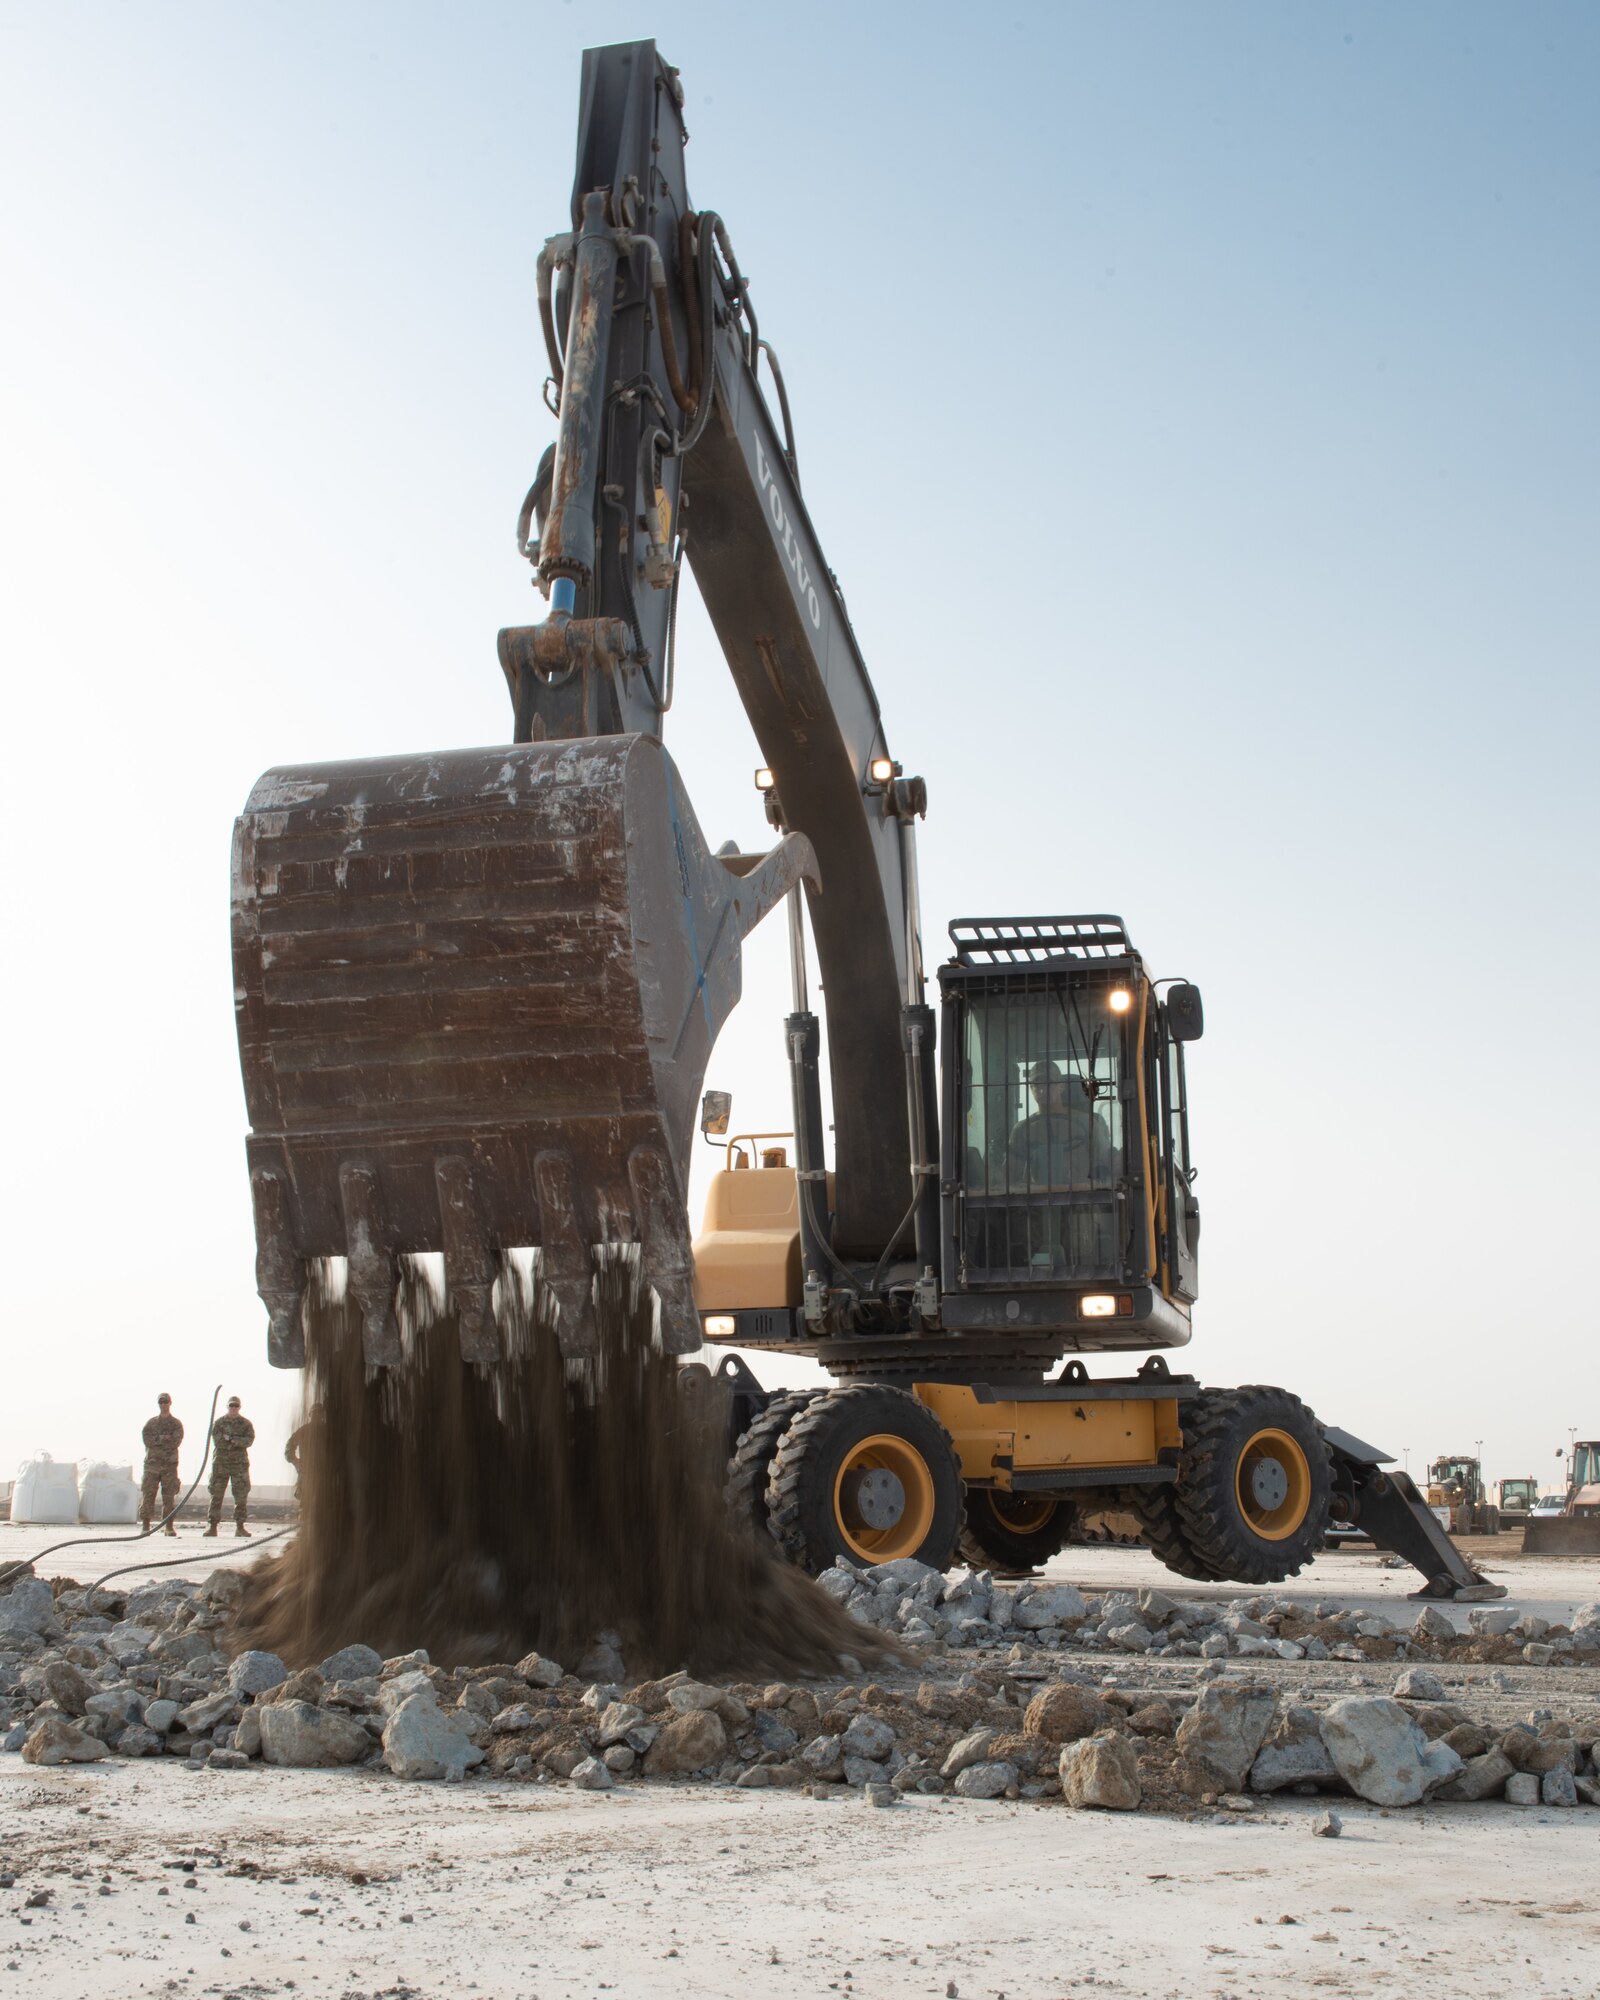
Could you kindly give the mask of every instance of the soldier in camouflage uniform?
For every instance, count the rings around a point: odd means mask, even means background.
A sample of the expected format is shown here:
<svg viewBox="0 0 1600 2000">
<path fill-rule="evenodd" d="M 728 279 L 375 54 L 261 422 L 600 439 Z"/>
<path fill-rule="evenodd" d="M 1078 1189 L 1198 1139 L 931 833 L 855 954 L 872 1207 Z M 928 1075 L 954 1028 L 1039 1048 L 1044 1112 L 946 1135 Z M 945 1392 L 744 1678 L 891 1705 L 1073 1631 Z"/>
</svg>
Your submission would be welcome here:
<svg viewBox="0 0 1600 2000">
<path fill-rule="evenodd" d="M 163 1392 L 158 1398 L 158 1413 L 143 1425 L 142 1438 L 145 1450 L 139 1522 L 146 1533 L 151 1532 L 158 1490 L 167 1535 L 176 1536 L 172 1517 L 179 1500 L 178 1454 L 184 1435 L 184 1426 L 171 1412 L 171 1396 Z"/>
<path fill-rule="evenodd" d="M 245 1522 L 250 1485 L 248 1451 L 255 1440 L 254 1426 L 242 1415 L 240 1398 L 229 1398 L 226 1415 L 217 1419 L 212 1429 L 213 1459 L 209 1483 L 210 1513 L 206 1536 L 216 1536 L 225 1494 L 231 1479 L 235 1508 L 236 1536 L 249 1536 Z"/>
</svg>

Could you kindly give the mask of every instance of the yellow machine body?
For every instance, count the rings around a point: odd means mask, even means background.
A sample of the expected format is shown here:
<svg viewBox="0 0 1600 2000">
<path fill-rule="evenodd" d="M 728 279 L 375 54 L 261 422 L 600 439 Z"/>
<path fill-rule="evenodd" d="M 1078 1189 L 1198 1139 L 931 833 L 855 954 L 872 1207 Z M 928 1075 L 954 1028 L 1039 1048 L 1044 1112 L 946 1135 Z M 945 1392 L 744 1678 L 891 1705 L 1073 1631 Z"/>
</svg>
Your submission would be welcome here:
<svg viewBox="0 0 1600 2000">
<path fill-rule="evenodd" d="M 1054 1472 L 1072 1475 L 1074 1485 L 1087 1473 L 1104 1470 L 1111 1485 L 1121 1471 L 1157 1464 L 1161 1449 L 1182 1447 L 1177 1398 L 1148 1400 L 982 1400 L 966 1385 L 921 1383 L 913 1394 L 938 1417 L 954 1442 L 965 1484 L 1010 1491 L 1019 1475 L 1028 1479 L 1028 1490 L 1039 1490 L 1038 1477 Z"/>
</svg>

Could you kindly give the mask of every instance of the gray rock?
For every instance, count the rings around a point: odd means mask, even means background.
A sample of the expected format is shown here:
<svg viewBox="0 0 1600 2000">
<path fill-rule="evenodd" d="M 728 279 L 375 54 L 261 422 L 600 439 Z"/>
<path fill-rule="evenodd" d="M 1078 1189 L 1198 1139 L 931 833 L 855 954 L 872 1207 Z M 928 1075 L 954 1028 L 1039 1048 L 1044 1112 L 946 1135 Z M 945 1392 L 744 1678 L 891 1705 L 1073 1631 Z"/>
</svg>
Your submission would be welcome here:
<svg viewBox="0 0 1600 2000">
<path fill-rule="evenodd" d="M 945 1579 L 942 1572 L 913 1558 L 907 1557 L 872 1566 L 865 1573 L 866 1580 L 876 1588 L 892 1585 L 900 1596 L 914 1594 L 926 1603 L 935 1603 L 944 1595 Z"/>
<path fill-rule="evenodd" d="M 1142 1799 L 1136 1747 L 1125 1737 L 1112 1730 L 1068 1743 L 1060 1753 L 1059 1774 L 1063 1797 L 1072 1807 L 1117 1810 L 1135 1810 Z"/>
<path fill-rule="evenodd" d="M 564 1671 L 557 1662 L 534 1652 L 525 1656 L 517 1665 L 516 1673 L 531 1684 L 548 1689 L 556 1686 L 564 1677 Z"/>
<path fill-rule="evenodd" d="M 873 1808 L 887 1808 L 896 1806 L 899 1802 L 899 1795 L 894 1786 L 881 1780 L 867 1783 L 863 1788 L 862 1794 L 863 1804 Z"/>
<path fill-rule="evenodd" d="M 1473 1605 L 1468 1611 L 1468 1624 L 1471 1632 L 1480 1636 L 1502 1636 L 1513 1631 L 1523 1614 L 1518 1606 L 1498 1604 Z"/>
<path fill-rule="evenodd" d="M 1342 1818 L 1336 1811 L 1327 1810 L 1317 1816 L 1312 1825 L 1313 1836 L 1328 1838 L 1338 1838 L 1342 1834 L 1343 1826 Z"/>
<path fill-rule="evenodd" d="M 590 1791 L 606 1791 L 614 1788 L 615 1779 L 612 1771 L 606 1763 L 590 1755 L 573 1767 L 569 1781 L 578 1789 Z"/>
<path fill-rule="evenodd" d="M 1172 1620 L 1183 1608 L 1179 1602 L 1160 1590 L 1145 1588 L 1138 1591 L 1136 1601 L 1139 1613 L 1147 1625 L 1153 1628 Z"/>
<path fill-rule="evenodd" d="M 871 1783 L 887 1782 L 890 1776 L 889 1767 L 883 1762 L 854 1755 L 847 1754 L 842 1757 L 841 1764 L 844 1782 L 847 1786 L 858 1788 Z"/>
<path fill-rule="evenodd" d="M 209 1771 L 250 1769 L 251 1759 L 236 1748 L 215 1748 L 204 1766 Z"/>
<path fill-rule="evenodd" d="M 288 1669 L 276 1654 L 258 1650 L 248 1650 L 237 1655 L 229 1665 L 226 1684 L 235 1696 L 258 1696 L 288 1679 Z"/>
<path fill-rule="evenodd" d="M 1322 1785 L 1335 1783 L 1339 1775 L 1322 1737 L 1317 1712 L 1307 1706 L 1292 1705 L 1277 1717 L 1249 1771 L 1249 1788 L 1256 1792 L 1270 1792 L 1301 1784 Z"/>
<path fill-rule="evenodd" d="M 757 1710 L 752 1717 L 751 1725 L 762 1751 L 784 1754 L 795 1747 L 799 1740 L 797 1732 L 777 1716 L 765 1710 Z"/>
<path fill-rule="evenodd" d="M 941 1774 L 946 1780 L 954 1779 L 966 1770 L 985 1761 L 989 1749 L 1002 1733 L 999 1729 L 988 1727 L 977 1729 L 960 1738 L 950 1749 L 942 1763 Z"/>
<path fill-rule="evenodd" d="M 1515 1769 L 1510 1760 L 1497 1746 L 1465 1761 L 1460 1772 L 1440 1789 L 1438 1796 L 1443 1800 L 1473 1802 L 1500 1796 Z"/>
<path fill-rule="evenodd" d="M 130 1722 L 141 1721 L 143 1710 L 143 1697 L 139 1690 L 125 1683 L 92 1693 L 85 1701 L 84 1715 L 88 1718 L 101 1720 L 112 1730 L 118 1729 Z"/>
<path fill-rule="evenodd" d="M 1321 1718 L 1322 1736 L 1342 1780 L 1359 1796 L 1382 1807 L 1417 1804 L 1431 1784 L 1452 1775 L 1448 1770 L 1436 1779 L 1426 1762 L 1429 1746 L 1421 1729 L 1399 1703 L 1388 1697 L 1352 1697 L 1333 1703 Z M 1448 1752 L 1459 1771 L 1460 1759 Z"/>
<path fill-rule="evenodd" d="M 244 1709 L 239 1722 L 234 1731 L 232 1748 L 251 1758 L 260 1757 L 262 1748 L 261 1717 L 265 1710 L 253 1703 Z"/>
<path fill-rule="evenodd" d="M 1550 1644 L 1530 1641 L 1522 1647 L 1522 1657 L 1529 1664 L 1537 1666 L 1548 1666 L 1554 1657 L 1554 1648 Z"/>
<path fill-rule="evenodd" d="M 457 1719 L 443 1715 L 431 1687 L 408 1694 L 391 1712 L 382 1732 L 383 1759 L 395 1776 L 409 1780 L 430 1780 L 458 1776 L 482 1761 L 484 1754 Z"/>
<path fill-rule="evenodd" d="M 1402 1671 L 1396 1681 L 1394 1691 L 1397 1698 L 1430 1702 L 1442 1702 L 1446 1700 L 1446 1692 L 1443 1684 L 1435 1674 L 1424 1666 L 1411 1666 Z"/>
<path fill-rule="evenodd" d="M 1600 1779 L 1580 1776 L 1575 1779 L 1575 1789 L 1579 1799 L 1590 1806 L 1600 1807 Z"/>
<path fill-rule="evenodd" d="M 1205 1688 L 1176 1731 L 1177 1747 L 1192 1769 L 1215 1791 L 1241 1792 L 1276 1713 L 1272 1690 L 1246 1683 L 1236 1686 L 1217 1681 Z"/>
<path fill-rule="evenodd" d="M 667 1704 L 679 1714 L 718 1709 L 724 1697 L 724 1691 L 714 1686 L 691 1680 L 683 1680 L 667 1690 Z"/>
<path fill-rule="evenodd" d="M 638 1760 L 638 1754 L 629 1743 L 619 1743 L 611 1746 L 604 1751 L 602 1760 L 608 1769 L 616 1774 L 623 1774 L 632 1770 Z"/>
<path fill-rule="evenodd" d="M 1509 1803 L 1521 1806 L 1534 1806 L 1541 1803 L 1542 1781 L 1538 1774 L 1515 1771 L 1506 1781 L 1504 1795 Z"/>
<path fill-rule="evenodd" d="M 1109 1628 L 1106 1636 L 1109 1643 L 1120 1650 L 1136 1653 L 1143 1653 L 1150 1650 L 1152 1643 L 1152 1634 L 1143 1623 L 1131 1619 Z"/>
<path fill-rule="evenodd" d="M 1020 1589 L 1013 1605 L 1011 1622 L 1020 1630 L 1037 1631 L 1048 1627 L 1082 1623 L 1088 1610 L 1081 1592 L 1069 1584 L 1035 1586 L 1024 1599 Z"/>
<path fill-rule="evenodd" d="M 145 1704 L 143 1719 L 145 1726 L 163 1735 L 174 1726 L 179 1710 L 179 1703 L 167 1698 L 158 1698 Z"/>
<path fill-rule="evenodd" d="M 841 1738 L 842 1751 L 848 1756 L 880 1761 L 887 1757 L 895 1745 L 895 1733 L 892 1727 L 880 1718 L 867 1713 L 859 1713 L 852 1719 Z"/>
<path fill-rule="evenodd" d="M 95 1687 L 75 1665 L 64 1659 L 51 1659 L 40 1669 L 39 1678 L 43 1689 L 65 1714 L 82 1717 Z"/>
<path fill-rule="evenodd" d="M 1540 1791 L 1542 1803 L 1548 1806 L 1564 1808 L 1576 1807 L 1580 1803 L 1575 1780 L 1570 1770 L 1564 1767 L 1555 1767 L 1542 1776 Z"/>
<path fill-rule="evenodd" d="M 964 1798 L 986 1800 L 1004 1796 L 1008 1789 L 1019 1784 L 1019 1775 L 1016 1765 L 1006 1761 L 988 1761 L 966 1765 L 956 1777 L 953 1788 L 955 1794 Z"/>
<path fill-rule="evenodd" d="M 167 1746 L 165 1736 L 142 1724 L 132 1723 L 123 1728 L 116 1739 L 115 1748 L 119 1756 L 130 1757 L 162 1754 Z"/>
<path fill-rule="evenodd" d="M 595 1743 L 602 1750 L 624 1742 L 632 1731 L 645 1722 L 645 1711 L 636 1705 L 625 1701 L 614 1701 L 606 1706 L 600 1715 L 595 1731 Z"/>
<path fill-rule="evenodd" d="M 232 1718 L 240 1705 L 236 1696 L 229 1690 L 203 1697 L 178 1711 L 177 1722 L 193 1736 L 207 1733 L 223 1720 Z"/>
<path fill-rule="evenodd" d="M 1449 1640 L 1455 1636 L 1455 1626 L 1447 1615 L 1435 1606 L 1425 1605 L 1419 1612 L 1411 1628 L 1413 1634 L 1416 1638 L 1427 1641 Z"/>
<path fill-rule="evenodd" d="M 372 1741 L 363 1724 L 338 1711 L 324 1710 L 304 1701 L 286 1700 L 264 1705 L 253 1711 L 258 1720 L 261 1755 L 266 1764 L 289 1768 L 316 1768 L 348 1765 L 366 1757 Z"/>
<path fill-rule="evenodd" d="M 56 1636 L 61 1629 L 55 1614 L 55 1600 L 49 1584 L 38 1578 L 24 1577 L 14 1584 L 0 1599 L 0 1636 Z"/>
<path fill-rule="evenodd" d="M 830 1781 L 842 1778 L 843 1772 L 842 1738 L 837 1734 L 819 1734 L 804 1745 L 799 1754 L 799 1761 L 813 1777 Z"/>
<path fill-rule="evenodd" d="M 381 1655 L 369 1646 L 357 1643 L 346 1646 L 336 1651 L 321 1663 L 319 1670 L 328 1685 L 380 1675 L 384 1663 Z"/>
<path fill-rule="evenodd" d="M 46 1766 L 99 1760 L 108 1754 L 106 1744 L 63 1717 L 57 1716 L 39 1722 L 26 1737 L 21 1746 L 22 1759 L 31 1764 Z"/>
<path fill-rule="evenodd" d="M 535 1708 L 524 1702 L 512 1704 L 496 1712 L 490 1720 L 490 1733 L 500 1735 L 525 1732 L 540 1726 L 544 1720 L 547 1711 Z"/>
<path fill-rule="evenodd" d="M 821 1573 L 816 1579 L 818 1585 L 836 1604 L 845 1605 L 861 1588 L 860 1573 L 851 1568 L 834 1566 Z"/>
</svg>

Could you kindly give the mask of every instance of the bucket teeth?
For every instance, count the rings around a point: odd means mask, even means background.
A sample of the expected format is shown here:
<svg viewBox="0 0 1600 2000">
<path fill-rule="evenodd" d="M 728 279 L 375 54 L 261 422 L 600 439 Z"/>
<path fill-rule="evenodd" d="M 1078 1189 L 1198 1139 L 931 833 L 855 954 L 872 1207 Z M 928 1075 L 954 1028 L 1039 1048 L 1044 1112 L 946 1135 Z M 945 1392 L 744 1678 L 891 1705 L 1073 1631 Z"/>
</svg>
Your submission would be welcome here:
<svg viewBox="0 0 1600 2000">
<path fill-rule="evenodd" d="M 361 1309 L 363 1320 L 363 1353 L 368 1366 L 392 1365 L 402 1359 L 402 1345 L 395 1305 L 397 1274 L 394 1260 L 385 1246 L 381 1198 L 376 1175 L 368 1168 L 347 1164 L 340 1169 L 339 1182 L 348 1248 L 348 1287 Z"/>
<path fill-rule="evenodd" d="M 660 1300 L 662 1341 L 674 1353 L 699 1347 L 684 1191 L 706 1061 L 741 987 L 741 939 L 817 863 L 807 841 L 789 833 L 766 856 L 713 855 L 660 740 L 624 734 L 277 770 L 261 777 L 237 826 L 232 867 L 236 1007 L 258 1243 L 257 1283 L 270 1315 L 269 1354 L 277 1365 L 304 1365 L 302 1306 L 309 1260 L 345 1258 L 369 1364 L 399 1361 L 404 1345 L 396 1306 L 399 1259 L 442 1253 L 465 1357 L 483 1365 L 503 1355 L 492 1307 L 497 1255 L 539 1245 L 567 1356 L 597 1353 L 594 1253 L 638 1242 L 643 1274 Z"/>
<path fill-rule="evenodd" d="M 660 1308 L 660 1327 L 664 1352 L 676 1355 L 697 1351 L 703 1343 L 693 1287 L 693 1266 L 687 1216 L 670 1167 L 659 1148 L 639 1144 L 629 1155 L 628 1172 L 641 1248 L 643 1277 L 655 1290 Z"/>
<path fill-rule="evenodd" d="M 434 1174 L 438 1198 L 447 1286 L 457 1308 L 460 1347 L 464 1361 L 490 1363 L 500 1359 L 502 1348 L 491 1301 L 496 1272 L 477 1209 L 469 1163 L 465 1159 L 453 1157 L 436 1160 Z"/>
<path fill-rule="evenodd" d="M 302 1311 L 306 1282 L 306 1264 L 294 1251 L 290 1226 L 288 1191 L 280 1175 L 259 1167 L 250 1176 L 258 1250 L 256 1264 L 257 1289 L 269 1312 L 268 1350 L 270 1363 L 281 1368 L 304 1366 L 306 1351 Z"/>
<path fill-rule="evenodd" d="M 570 1156 L 549 1149 L 536 1156 L 534 1175 L 540 1218 L 544 1278 L 559 1307 L 558 1340 L 563 1355 L 570 1359 L 592 1356 L 600 1349 L 592 1299 L 593 1261 L 587 1231 L 579 1214 L 577 1184 Z"/>
</svg>

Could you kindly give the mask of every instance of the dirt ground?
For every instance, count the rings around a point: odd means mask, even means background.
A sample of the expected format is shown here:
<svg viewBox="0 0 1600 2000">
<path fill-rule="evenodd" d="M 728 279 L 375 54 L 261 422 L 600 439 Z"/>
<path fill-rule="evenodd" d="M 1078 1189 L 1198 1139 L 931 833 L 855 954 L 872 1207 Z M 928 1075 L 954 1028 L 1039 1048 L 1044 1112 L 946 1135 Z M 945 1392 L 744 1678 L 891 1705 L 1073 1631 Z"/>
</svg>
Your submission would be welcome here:
<svg viewBox="0 0 1600 2000">
<path fill-rule="evenodd" d="M 372 1771 L 198 1770 L 179 1760 L 123 1760 L 48 1770 L 0 1759 L 0 1996 L 204 1996 L 204 2000 L 535 2000 L 601 1996 L 955 1996 L 955 2000 L 1054 2000 L 1076 1992 L 1213 1999 L 1297 1993 L 1441 1995 L 1505 1991 L 1578 2000 L 1600 1996 L 1600 1811 L 1458 1805 L 1392 1813 L 1341 1798 L 1342 1837 L 1313 1838 L 1312 1824 L 1331 1802 L 1274 1795 L 1249 1809 L 1183 1819 L 914 1797 L 880 1810 L 858 1799 L 705 1785 L 635 1786 L 600 1795 L 533 1783 L 400 1784 Z M 1600 1593 L 1600 1564 L 1520 1559 L 1506 1539 L 1476 1553 L 1521 1606 L 1556 1620 Z M 1596 1700 L 1596 1670 L 1459 1667 L 1446 1676 L 1488 1712 Z M 1370 1550 L 1324 1555 L 1285 1594 L 1404 1613 L 1413 1575 L 1385 1569 Z M 1173 1579 L 1141 1550 L 1067 1551 L 1049 1570 L 1093 1590 L 1155 1583 L 1174 1595 L 1234 1595 Z M 42 1567 L 87 1579 L 142 1554 L 225 1554 L 186 1535 L 158 1550 L 99 1547 L 64 1552 Z M 1106 1666 L 1124 1688 L 1189 1680 L 1198 1664 L 1121 1660 Z M 0 1560 L 45 1548 L 52 1531 L 3 1527 Z M 1324 1677 L 1311 1663 L 1250 1662 L 1273 1683 Z M 1381 1687 L 1395 1669 L 1376 1667 L 1344 1681 Z"/>
<path fill-rule="evenodd" d="M 1183 1997 L 1302 1993 L 1444 1995 L 1503 1991 L 1586 2000 L 1600 1990 L 1600 1838 L 1576 1815 L 1485 1806 L 1393 1815 L 1349 1802 L 1339 1840 L 1312 1838 L 1317 1801 L 1278 1801 L 1213 1824 L 922 1799 L 887 1810 L 794 1795 L 667 1789 L 600 1796 L 523 1786 L 399 1786 L 361 1772 L 194 1773 L 181 1766 L 125 1763 L 38 1773 L 9 1758 L 0 1769 L 0 1836 L 17 1885 L 0 1893 L 0 1993 L 103 1996 L 437 2000 L 472 1992 L 503 2000 L 589 1996 L 943 1996 L 1044 2000 L 1074 1992 Z M 26 1910 L 24 1892 L 49 1886 L 48 1904 Z"/>
</svg>

